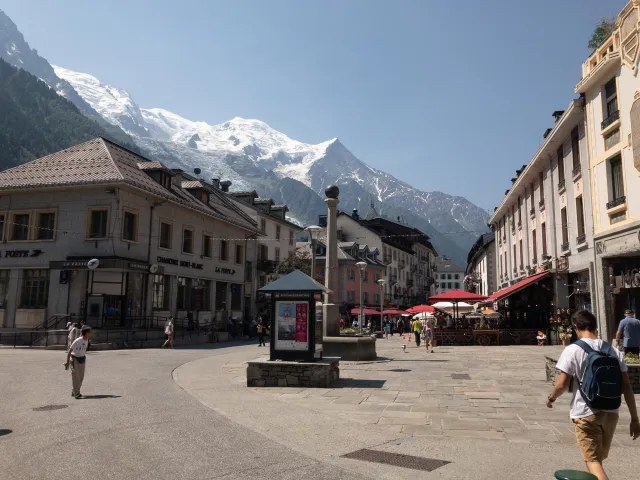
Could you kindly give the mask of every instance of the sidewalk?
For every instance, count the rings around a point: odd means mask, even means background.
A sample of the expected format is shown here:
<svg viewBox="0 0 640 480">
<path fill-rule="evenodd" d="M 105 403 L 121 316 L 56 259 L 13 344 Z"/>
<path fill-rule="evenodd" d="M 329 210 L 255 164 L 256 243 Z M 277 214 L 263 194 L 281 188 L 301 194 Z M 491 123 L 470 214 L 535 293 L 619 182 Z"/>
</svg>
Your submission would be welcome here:
<svg viewBox="0 0 640 480">
<path fill-rule="evenodd" d="M 299 452 L 312 453 L 317 459 L 378 478 L 414 478 L 418 475 L 436 475 L 440 478 L 461 479 L 495 478 L 495 472 L 510 471 L 514 478 L 552 478 L 554 469 L 583 467 L 568 414 L 569 396 L 562 397 L 551 411 L 543 403 L 551 387 L 545 380 L 543 355 L 559 348 L 518 346 L 500 347 L 456 347 L 438 348 L 437 353 L 430 354 L 397 337 L 378 341 L 379 360 L 374 362 L 341 362 L 341 379 L 332 389 L 268 388 L 246 388 L 245 362 L 264 352 L 256 348 L 255 355 L 245 349 L 223 357 L 200 359 L 174 370 L 174 381 L 203 404 L 247 427 Z M 429 474 L 380 464 L 345 459 L 340 456 L 362 448 L 391 451 L 453 462 Z M 632 442 L 625 434 L 629 419 L 628 412 L 622 408 L 620 425 L 609 465 L 613 478 L 625 478 L 614 474 L 640 470 L 640 461 L 629 447 Z M 400 348 L 404 342 L 408 347 L 406 353 Z"/>
</svg>

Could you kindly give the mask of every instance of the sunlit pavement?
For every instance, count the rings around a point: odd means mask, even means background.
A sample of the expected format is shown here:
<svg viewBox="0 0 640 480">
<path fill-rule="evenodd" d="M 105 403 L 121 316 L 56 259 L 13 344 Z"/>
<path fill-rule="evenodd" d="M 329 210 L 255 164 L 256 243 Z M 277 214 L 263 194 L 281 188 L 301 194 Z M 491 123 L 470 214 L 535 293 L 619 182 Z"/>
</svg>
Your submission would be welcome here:
<svg viewBox="0 0 640 480">
<path fill-rule="evenodd" d="M 243 363 L 268 350 L 254 345 L 224 345 L 220 348 L 114 351 L 89 353 L 84 393 L 88 398 L 80 401 L 70 397 L 70 378 L 63 368 L 63 352 L 16 350 L 0 350 L 0 429 L 13 430 L 0 438 L 0 477 L 14 479 L 43 479 L 74 478 L 79 464 L 91 478 L 187 479 L 240 478 L 407 478 L 490 479 L 500 472 L 509 472 L 512 478 L 547 479 L 556 468 L 582 468 L 567 416 L 568 398 L 559 400 L 551 411 L 542 404 L 550 386 L 544 382 L 543 352 L 552 352 L 554 347 L 460 347 L 439 349 L 431 355 L 396 337 L 378 341 L 379 361 L 364 363 L 341 362 L 341 381 L 332 389 L 246 388 Z M 405 454 L 453 462 L 429 472 L 343 458 L 345 454 L 364 448 Z M 629 415 L 624 407 L 620 430 L 607 466 L 613 478 L 637 478 L 640 467 L 636 446 L 624 436 Z M 48 405 L 67 406 L 56 410 L 33 411 Z M 402 342 L 408 345 L 406 353 L 401 350 Z"/>
</svg>

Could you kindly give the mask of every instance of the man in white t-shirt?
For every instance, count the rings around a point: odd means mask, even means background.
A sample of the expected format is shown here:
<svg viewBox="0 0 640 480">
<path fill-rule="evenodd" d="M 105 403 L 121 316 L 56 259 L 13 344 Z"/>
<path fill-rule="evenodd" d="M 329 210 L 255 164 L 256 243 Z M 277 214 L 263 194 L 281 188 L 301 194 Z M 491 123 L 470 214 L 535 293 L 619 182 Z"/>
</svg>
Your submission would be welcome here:
<svg viewBox="0 0 640 480">
<path fill-rule="evenodd" d="M 603 468 L 602 463 L 607 457 L 618 422 L 618 410 L 596 410 L 589 407 L 580 393 L 579 382 L 584 378 L 587 361 L 587 353 L 578 345 L 574 343 L 565 348 L 560 357 L 556 366 L 561 372 L 552 392 L 548 397 L 546 404 L 551 409 L 557 398 L 565 392 L 573 380 L 573 395 L 570 407 L 570 417 L 575 425 L 576 438 L 582 452 L 588 471 L 594 475 L 600 480 L 609 480 Z M 596 337 L 597 321 L 594 315 L 584 309 L 573 315 L 573 326 L 579 339 L 585 342 L 595 351 L 600 351 L 604 342 Z M 622 391 L 631 415 L 630 434 L 634 440 L 640 436 L 640 425 L 634 397 L 623 354 L 613 347 L 609 347 L 611 354 L 617 356 L 622 374 Z"/>
<path fill-rule="evenodd" d="M 72 396 L 77 399 L 83 398 L 80 391 L 84 379 L 86 356 L 86 352 L 91 336 L 91 327 L 87 326 L 83 326 L 81 332 L 81 336 L 75 339 L 69 348 L 65 365 L 67 369 L 71 366 L 72 382 Z"/>
</svg>

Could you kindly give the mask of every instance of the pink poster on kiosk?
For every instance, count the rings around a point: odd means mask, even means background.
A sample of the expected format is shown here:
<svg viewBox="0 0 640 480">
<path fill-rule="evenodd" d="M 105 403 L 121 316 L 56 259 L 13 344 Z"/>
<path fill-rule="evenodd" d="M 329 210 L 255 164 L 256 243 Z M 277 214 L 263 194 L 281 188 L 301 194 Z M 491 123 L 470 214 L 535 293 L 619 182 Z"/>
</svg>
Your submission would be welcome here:
<svg viewBox="0 0 640 480">
<path fill-rule="evenodd" d="M 308 338 L 307 326 L 308 324 L 308 303 L 296 303 L 296 318 L 295 341 L 297 343 L 306 343 Z"/>
</svg>

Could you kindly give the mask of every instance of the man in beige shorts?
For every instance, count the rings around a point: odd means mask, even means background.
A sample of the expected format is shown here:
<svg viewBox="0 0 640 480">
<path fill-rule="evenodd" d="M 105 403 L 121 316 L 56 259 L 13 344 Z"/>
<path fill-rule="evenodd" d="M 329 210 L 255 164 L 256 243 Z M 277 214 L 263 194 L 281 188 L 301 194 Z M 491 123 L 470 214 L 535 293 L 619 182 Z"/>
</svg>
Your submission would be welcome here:
<svg viewBox="0 0 640 480">
<path fill-rule="evenodd" d="M 551 409 L 556 399 L 566 391 L 573 379 L 573 395 L 570 407 L 570 416 L 575 426 L 576 438 L 588 470 L 600 480 L 609 480 L 602 464 L 608 455 L 619 418 L 618 410 L 596 410 L 589 407 L 580 393 L 579 382 L 584 379 L 587 363 L 587 353 L 578 345 L 574 343 L 565 348 L 556 365 L 561 373 L 546 403 Z M 584 309 L 573 315 L 573 327 L 579 339 L 585 342 L 593 351 L 603 351 L 603 341 L 596 336 L 597 321 L 594 315 Z M 609 349 L 610 355 L 617 356 L 622 374 L 622 392 L 631 416 L 630 435 L 634 440 L 640 436 L 640 425 L 633 392 L 623 354 L 613 347 Z"/>
</svg>

